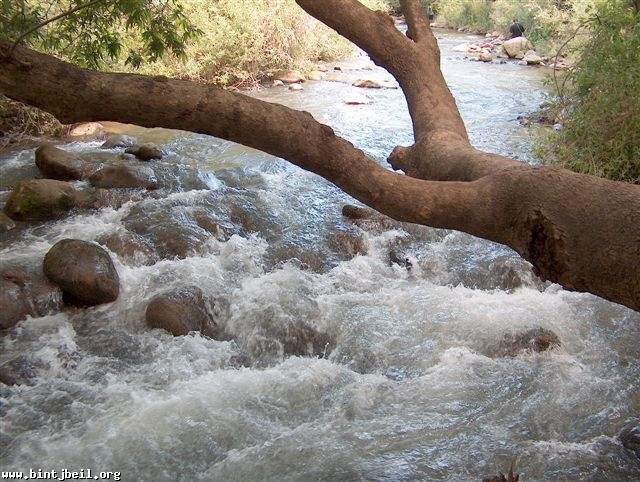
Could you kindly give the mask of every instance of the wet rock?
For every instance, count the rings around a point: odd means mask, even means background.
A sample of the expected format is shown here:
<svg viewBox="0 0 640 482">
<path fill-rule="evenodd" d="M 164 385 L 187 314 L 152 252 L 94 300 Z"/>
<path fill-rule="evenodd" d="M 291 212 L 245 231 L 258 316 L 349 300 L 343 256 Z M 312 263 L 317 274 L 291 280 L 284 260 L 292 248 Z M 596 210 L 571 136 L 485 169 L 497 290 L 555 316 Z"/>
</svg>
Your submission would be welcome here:
<svg viewBox="0 0 640 482">
<path fill-rule="evenodd" d="M 273 85 L 274 87 L 283 86 L 284 84 L 285 83 L 280 80 L 277 80 L 277 79 L 273 81 Z"/>
<path fill-rule="evenodd" d="M 0 329 L 10 328 L 28 316 L 38 317 L 59 312 L 62 308 L 62 291 L 41 275 L 36 275 L 19 268 L 12 268 L 3 270 L 0 280 Z"/>
<path fill-rule="evenodd" d="M 93 207 L 97 209 L 101 209 L 106 207 L 110 207 L 114 209 L 118 209 L 128 202 L 136 202 L 141 200 L 148 196 L 149 191 L 126 189 L 103 189 L 99 188 L 95 190 L 94 196 Z"/>
<path fill-rule="evenodd" d="M 158 188 L 158 183 L 153 169 L 147 166 L 136 166 L 120 164 L 114 165 L 106 165 L 90 176 L 89 181 L 93 186 L 101 188 L 142 188 L 151 190 Z"/>
<path fill-rule="evenodd" d="M 0 366 L 0 383 L 10 386 L 30 384 L 28 383 L 37 376 L 36 368 L 34 364 L 30 362 L 25 356 L 19 356 L 1 365 Z"/>
<path fill-rule="evenodd" d="M 227 239 L 226 234 L 224 230 L 221 226 L 218 220 L 204 210 L 196 210 L 193 214 L 194 219 L 198 226 L 215 236 L 219 240 L 223 241 Z"/>
<path fill-rule="evenodd" d="M 163 155 L 162 151 L 156 144 L 152 143 L 144 143 L 146 144 L 137 145 L 130 147 L 125 150 L 125 153 L 132 154 L 136 156 L 139 159 L 143 161 L 157 160 L 162 159 Z"/>
<path fill-rule="evenodd" d="M 502 47 L 505 52 L 510 58 L 523 59 L 528 50 L 533 50 L 533 46 L 527 38 L 523 37 L 518 37 L 505 41 L 502 45 Z"/>
<path fill-rule="evenodd" d="M 534 50 L 530 50 L 525 53 L 523 60 L 524 61 L 529 65 L 537 65 L 541 64 L 542 60 L 542 59 Z"/>
<path fill-rule="evenodd" d="M 86 163 L 77 155 L 58 148 L 51 144 L 44 144 L 37 149 L 35 153 L 35 162 L 38 168 L 42 173 L 47 178 L 65 181 L 80 180 L 84 178 L 87 173 Z"/>
<path fill-rule="evenodd" d="M 218 327 L 212 316 L 208 303 L 205 299 L 201 290 L 195 286 L 188 286 L 160 294 L 152 299 L 147 307 L 145 316 L 146 324 L 151 328 L 158 328 L 166 330 L 176 336 L 183 336 L 195 331 L 200 332 L 206 336 L 215 338 L 218 333 Z"/>
<path fill-rule="evenodd" d="M 497 476 L 490 477 L 484 478 L 482 482 L 519 482 L 520 478 L 519 479 L 519 474 L 514 473 L 513 468 L 513 464 L 509 471 L 506 475 L 500 472 Z"/>
<path fill-rule="evenodd" d="M 8 216 L 4 212 L 0 212 L 0 233 L 5 233 L 15 228 L 16 227 L 16 223 Z"/>
<path fill-rule="evenodd" d="M 636 423 L 632 423 L 624 427 L 621 431 L 618 436 L 619 440 L 626 449 L 634 451 L 639 458 L 640 456 L 640 424 Z"/>
<path fill-rule="evenodd" d="M 301 83 L 305 81 L 304 76 L 300 72 L 293 70 L 286 70 L 288 71 L 283 71 L 276 75 L 276 80 L 279 80 L 285 84 L 292 84 Z"/>
<path fill-rule="evenodd" d="M 86 123 L 82 123 L 74 124 L 68 127 L 67 137 L 93 138 L 98 138 L 103 137 L 106 133 L 105 129 L 103 125 L 97 122 L 90 122 Z"/>
<path fill-rule="evenodd" d="M 505 334 L 500 342 L 489 350 L 488 355 L 493 358 L 510 357 L 514 357 L 525 352 L 543 352 L 561 345 L 560 341 L 557 335 L 551 331 L 543 328 L 534 328 L 523 333 L 513 334 Z"/>
<path fill-rule="evenodd" d="M 85 241 L 72 239 L 65 239 L 55 244 L 46 254 L 43 263 L 43 270 L 46 276 L 54 283 L 58 285 L 66 296 L 66 300 L 73 304 L 94 305 L 115 301 L 118 297 L 120 280 L 116 269 L 107 251 L 97 244 Z"/>
<path fill-rule="evenodd" d="M 366 105 L 371 104 L 371 99 L 365 95 L 349 94 L 344 99 L 344 103 L 348 105 Z"/>
<path fill-rule="evenodd" d="M 354 233 L 344 231 L 336 233 L 330 235 L 328 241 L 328 246 L 337 253 L 345 260 L 349 260 L 358 255 L 363 255 L 367 253 L 366 245 L 362 236 Z"/>
<path fill-rule="evenodd" d="M 359 88 L 376 89 L 381 89 L 385 86 L 373 80 L 367 79 L 360 79 L 355 81 L 352 85 Z"/>
<path fill-rule="evenodd" d="M 300 91 L 304 90 L 304 86 L 303 88 L 300 84 L 290 84 L 288 88 L 292 91 Z"/>
<path fill-rule="evenodd" d="M 98 238 L 97 242 L 105 246 L 111 251 L 119 256 L 125 263 L 136 266 L 152 265 L 159 261 L 159 257 L 156 253 L 152 244 L 142 236 L 127 231 L 109 234 Z"/>
<path fill-rule="evenodd" d="M 150 206 L 139 205 L 132 208 L 128 216 L 123 219 L 124 226 L 130 231 L 146 238 L 154 247 L 156 252 L 161 259 L 185 258 L 194 255 L 212 234 L 198 224 L 194 218 L 193 210 L 186 206 L 175 206 L 159 204 Z"/>
<path fill-rule="evenodd" d="M 62 216 L 79 204 L 80 199 L 78 191 L 68 182 L 48 179 L 38 179 L 19 182 L 8 198 L 4 211 L 11 219 L 19 221 L 34 221 L 52 219 Z"/>
<path fill-rule="evenodd" d="M 265 259 L 265 265 L 268 270 L 281 266 L 284 263 L 291 263 L 303 270 L 309 270 L 318 273 L 323 273 L 329 270 L 329 265 L 327 257 L 312 249 L 305 249 L 304 247 L 290 244 L 285 244 L 281 245 L 270 245 L 267 251 Z"/>
<path fill-rule="evenodd" d="M 375 214 L 373 210 L 354 205 L 344 205 L 342 209 L 342 215 L 348 218 L 353 220 L 368 219 L 372 218 Z"/>
<path fill-rule="evenodd" d="M 132 147 L 137 144 L 137 140 L 134 137 L 122 134 L 115 134 L 113 135 L 109 135 L 104 142 L 101 147 L 105 149 L 125 148 Z"/>
</svg>

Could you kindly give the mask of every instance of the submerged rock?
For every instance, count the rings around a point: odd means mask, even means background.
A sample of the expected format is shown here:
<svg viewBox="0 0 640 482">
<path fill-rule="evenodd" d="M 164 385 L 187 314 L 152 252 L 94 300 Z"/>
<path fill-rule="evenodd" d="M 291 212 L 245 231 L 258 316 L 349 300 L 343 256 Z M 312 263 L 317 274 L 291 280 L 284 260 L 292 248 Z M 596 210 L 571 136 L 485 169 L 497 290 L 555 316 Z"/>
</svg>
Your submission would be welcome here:
<svg viewBox="0 0 640 482">
<path fill-rule="evenodd" d="M 86 176 L 87 172 L 86 163 L 78 155 L 58 148 L 51 144 L 44 144 L 35 151 L 35 162 L 38 168 L 42 173 L 47 178 L 65 181 L 80 180 Z"/>
<path fill-rule="evenodd" d="M 42 276 L 37 276 L 18 268 L 4 270 L 0 278 L 0 329 L 10 328 L 29 316 L 38 317 L 59 312 L 62 308 L 62 291 Z"/>
<path fill-rule="evenodd" d="M 639 458 L 640 456 L 640 424 L 636 423 L 632 423 L 624 427 L 621 431 L 618 436 L 619 440 L 626 449 L 634 451 Z"/>
<path fill-rule="evenodd" d="M 0 383 L 10 386 L 28 384 L 31 380 L 37 376 L 34 364 L 30 362 L 25 356 L 19 356 L 1 365 L 0 366 Z"/>
<path fill-rule="evenodd" d="M 71 303 L 85 305 L 95 305 L 115 301 L 119 293 L 119 277 L 116 269 L 107 251 L 95 243 L 73 239 L 64 239 L 53 246 L 45 256 L 43 264 L 43 271 L 48 278 L 60 287 Z"/>
<path fill-rule="evenodd" d="M 131 147 L 137 144 L 137 140 L 133 137 L 127 135 L 121 134 L 109 135 L 101 147 L 105 149 L 126 148 Z"/>
<path fill-rule="evenodd" d="M 48 179 L 38 179 L 34 180 L 24 181 L 17 184 L 8 198 L 4 211 L 11 219 L 19 221 L 32 221 L 52 219 L 62 216 L 75 207 L 80 204 L 81 197 L 79 192 L 68 182 Z"/>
<path fill-rule="evenodd" d="M 328 245 L 331 249 L 341 256 L 342 259 L 347 260 L 351 259 L 358 255 L 363 255 L 367 253 L 367 248 L 364 240 L 362 236 L 351 232 L 338 232 L 329 236 Z"/>
<path fill-rule="evenodd" d="M 540 353 L 561 345 L 560 341 L 557 335 L 551 331 L 543 328 L 534 328 L 523 333 L 513 334 L 505 334 L 500 342 L 489 350 L 488 356 L 493 358 L 510 357 L 514 357 L 527 351 Z"/>
<path fill-rule="evenodd" d="M 303 88 L 302 85 L 295 83 L 297 84 L 292 84 L 288 86 L 289 90 L 294 91 L 300 91 L 304 90 L 304 86 Z"/>
<path fill-rule="evenodd" d="M 146 143 L 144 144 L 132 146 L 126 149 L 125 152 L 126 153 L 135 155 L 137 158 L 143 161 L 157 160 L 162 159 L 163 155 L 162 150 L 156 144 L 152 143 Z"/>
<path fill-rule="evenodd" d="M 105 246 L 110 250 L 118 255 L 121 259 L 127 263 L 135 266 L 152 265 L 159 261 L 159 257 L 156 253 L 151 243 L 140 235 L 127 231 L 109 234 L 98 238 L 97 242 Z"/>
<path fill-rule="evenodd" d="M 157 295 L 152 299 L 147 307 L 145 317 L 146 323 L 149 327 L 163 329 L 176 336 L 184 336 L 191 332 L 200 332 L 204 335 L 213 338 L 217 336 L 219 330 L 201 290 L 195 286 L 187 286 Z"/>
<path fill-rule="evenodd" d="M 158 188 L 158 182 L 153 169 L 147 166 L 134 166 L 122 164 L 106 165 L 90 176 L 89 181 L 93 186 L 101 188 L 142 188 L 152 190 Z"/>
<path fill-rule="evenodd" d="M 352 85 L 359 88 L 376 89 L 381 89 L 385 86 L 373 80 L 367 79 L 361 79 L 356 81 L 352 84 Z"/>
</svg>

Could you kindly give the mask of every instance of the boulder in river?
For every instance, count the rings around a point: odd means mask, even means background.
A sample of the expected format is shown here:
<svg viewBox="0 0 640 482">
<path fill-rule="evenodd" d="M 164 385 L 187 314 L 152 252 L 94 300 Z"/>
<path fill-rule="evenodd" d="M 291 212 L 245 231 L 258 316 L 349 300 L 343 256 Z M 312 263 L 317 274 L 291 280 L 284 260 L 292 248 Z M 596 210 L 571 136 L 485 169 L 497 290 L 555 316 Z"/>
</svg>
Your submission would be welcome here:
<svg viewBox="0 0 640 482">
<path fill-rule="evenodd" d="M 74 239 L 64 239 L 55 244 L 46 254 L 43 263 L 43 270 L 46 276 L 54 283 L 58 285 L 66 296 L 66 300 L 74 304 L 89 305 L 97 305 L 115 301 L 119 295 L 120 283 L 118 273 L 107 251 L 97 244 L 90 242 Z"/>
<path fill-rule="evenodd" d="M 59 312 L 62 308 L 62 292 L 58 287 L 51 283 L 43 276 L 28 272 L 20 268 L 8 268 L 1 273 L 0 280 L 0 329 L 10 328 L 28 316 L 38 317 Z"/>
<path fill-rule="evenodd" d="M 162 158 L 163 156 L 162 150 L 154 143 L 146 143 L 144 144 L 132 146 L 126 149 L 124 153 L 132 154 L 142 161 L 150 161 L 155 159 L 158 160 Z"/>
<path fill-rule="evenodd" d="M 359 88 L 376 89 L 382 89 L 384 86 L 380 83 L 376 81 L 369 79 L 360 79 L 355 81 L 352 85 Z"/>
<path fill-rule="evenodd" d="M 621 431 L 618 436 L 619 440 L 626 449 L 634 451 L 639 458 L 640 456 L 640 423 L 637 422 L 626 425 Z"/>
<path fill-rule="evenodd" d="M 97 122 L 87 122 L 83 123 L 79 123 L 68 126 L 67 137 L 78 137 L 87 139 L 92 138 L 99 138 L 104 136 L 106 132 L 104 126 Z"/>
<path fill-rule="evenodd" d="M 308 75 L 308 80 L 317 81 L 322 80 L 324 77 L 324 73 L 320 71 L 310 71 Z"/>
<path fill-rule="evenodd" d="M 489 356 L 493 358 L 510 357 L 514 357 L 526 352 L 535 352 L 540 353 L 561 345 L 560 341 L 557 335 L 551 331 L 543 328 L 534 328 L 522 333 L 504 335 L 501 341 L 489 350 Z"/>
<path fill-rule="evenodd" d="M 150 241 L 139 235 L 126 230 L 123 231 L 104 235 L 97 239 L 97 242 L 105 246 L 128 264 L 135 266 L 152 265 L 159 261 L 159 257 Z"/>
<path fill-rule="evenodd" d="M 279 80 L 285 84 L 292 84 L 301 83 L 305 81 L 305 77 L 299 72 L 294 70 L 287 70 L 281 72 L 276 75 L 276 80 Z"/>
<path fill-rule="evenodd" d="M 534 48 L 530 41 L 524 37 L 518 37 L 516 38 L 510 39 L 504 42 L 502 46 L 505 52 L 510 58 L 523 59 L 526 53 Z"/>
<path fill-rule="evenodd" d="M 38 179 L 19 182 L 10 195 L 4 208 L 5 212 L 11 219 L 19 221 L 34 221 L 52 219 L 63 215 L 78 205 L 80 200 L 80 194 L 69 182 L 47 179 Z"/>
<path fill-rule="evenodd" d="M 134 137 L 122 134 L 112 134 L 114 135 L 109 135 L 101 147 L 105 149 L 126 148 L 131 147 L 137 144 L 137 141 Z"/>
<path fill-rule="evenodd" d="M 542 59 L 534 50 L 530 50 L 525 53 L 523 60 L 524 61 L 529 65 L 538 65 L 542 63 Z"/>
<path fill-rule="evenodd" d="M 35 152 L 35 162 L 38 168 L 42 173 L 47 178 L 65 181 L 78 180 L 83 179 L 87 172 L 86 163 L 78 155 L 58 148 L 51 144 L 43 144 Z"/>
<path fill-rule="evenodd" d="M 288 88 L 292 91 L 300 91 L 304 90 L 304 87 L 301 85 L 297 83 L 293 84 L 290 84 Z"/>
<path fill-rule="evenodd" d="M 184 336 L 191 332 L 199 332 L 214 339 L 218 333 L 218 328 L 202 291 L 197 286 L 186 286 L 159 294 L 152 299 L 147 307 L 145 317 L 146 323 L 149 327 L 163 329 L 176 336 Z"/>
<path fill-rule="evenodd" d="M 119 164 L 103 166 L 89 178 L 89 182 L 94 186 L 100 188 L 142 188 L 152 190 L 158 188 L 158 183 L 153 169 L 147 166 Z"/>
<path fill-rule="evenodd" d="M 30 362 L 31 361 L 22 355 L 0 365 L 0 383 L 10 386 L 28 384 L 31 380 L 37 376 L 34 364 Z"/>
</svg>

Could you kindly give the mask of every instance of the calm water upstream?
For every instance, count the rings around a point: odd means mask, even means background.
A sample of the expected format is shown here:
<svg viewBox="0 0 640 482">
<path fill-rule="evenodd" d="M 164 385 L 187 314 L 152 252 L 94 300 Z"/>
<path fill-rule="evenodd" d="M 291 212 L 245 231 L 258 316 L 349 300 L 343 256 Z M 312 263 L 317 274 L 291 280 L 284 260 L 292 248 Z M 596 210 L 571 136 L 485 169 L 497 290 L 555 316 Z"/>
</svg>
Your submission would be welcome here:
<svg viewBox="0 0 640 482">
<path fill-rule="evenodd" d="M 38 375 L 31 384 L 0 388 L 0 445 L 2 470 L 61 469 L 120 470 L 123 480 L 305 481 L 310 480 L 477 480 L 507 468 L 514 459 L 522 480 L 638 480 L 640 460 L 617 441 L 616 433 L 639 414 L 640 314 L 589 295 L 569 292 L 536 279 L 529 265 L 509 249 L 456 232 L 395 225 L 362 231 L 341 216 L 341 207 L 353 200 L 322 179 L 268 155 L 215 138 L 178 131 L 130 129 L 140 140 L 160 143 L 169 155 L 155 164 L 163 188 L 151 196 L 11 232 L 0 241 L 2 266 L 22 265 L 38 270 L 44 255 L 55 241 L 70 237 L 101 242 L 134 233 L 152 248 L 134 255 L 112 252 L 121 280 L 121 295 L 115 303 L 24 321 L 1 339 L 0 364 L 23 356 Z M 440 33 L 444 71 L 476 146 L 532 162 L 531 139 L 515 118 L 536 108 L 542 100 L 541 71 L 512 64 L 501 65 L 467 61 L 451 49 L 466 39 L 460 34 Z M 279 87 L 255 92 L 256 97 L 307 110 L 382 163 L 395 144 L 411 144 L 411 125 L 400 89 L 365 90 L 350 86 L 354 79 L 393 80 L 362 56 L 330 74 L 336 81 L 307 82 L 302 93 Z M 150 298 L 166 289 L 194 283 L 215 300 L 228 342 L 196 336 L 176 337 L 144 326 L 144 311 Z M 502 337 L 539 327 L 554 331 L 563 345 L 550 351 L 504 358 L 487 356 Z M 31 149 L 0 158 L 0 201 L 16 181 L 36 175 Z M 283 340 L 301 331 L 323 333 L 336 347 L 315 358 L 286 356 Z M 228 234 L 224 241 L 215 240 L 194 221 L 199 213 L 215 218 Z M 64 144 L 69 151 L 99 152 L 99 142 Z M 362 235 L 367 253 L 351 257 L 348 243 Z M 369 105 L 345 105 L 345 98 L 368 95 Z M 390 251 L 412 263 L 412 270 L 390 261 Z"/>
</svg>

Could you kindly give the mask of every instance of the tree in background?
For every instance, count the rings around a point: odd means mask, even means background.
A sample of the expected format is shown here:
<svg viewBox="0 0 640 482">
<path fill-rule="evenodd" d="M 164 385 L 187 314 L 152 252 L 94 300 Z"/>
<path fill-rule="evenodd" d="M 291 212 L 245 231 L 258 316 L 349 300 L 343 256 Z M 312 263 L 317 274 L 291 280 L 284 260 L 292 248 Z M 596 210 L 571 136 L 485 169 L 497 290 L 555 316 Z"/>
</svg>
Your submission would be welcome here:
<svg viewBox="0 0 640 482">
<path fill-rule="evenodd" d="M 541 146 L 540 152 L 547 162 L 555 163 L 572 170 L 613 179 L 640 183 L 640 15 L 638 2 L 626 0 L 609 0 L 598 3 L 590 13 L 590 19 L 584 24 L 589 33 L 587 44 L 579 46 L 576 66 L 564 83 L 567 87 L 559 95 L 557 108 L 565 110 L 562 119 L 564 128 L 547 136 Z"/>
</svg>

